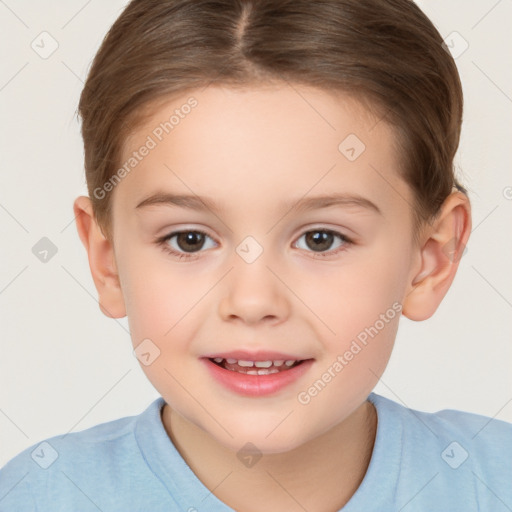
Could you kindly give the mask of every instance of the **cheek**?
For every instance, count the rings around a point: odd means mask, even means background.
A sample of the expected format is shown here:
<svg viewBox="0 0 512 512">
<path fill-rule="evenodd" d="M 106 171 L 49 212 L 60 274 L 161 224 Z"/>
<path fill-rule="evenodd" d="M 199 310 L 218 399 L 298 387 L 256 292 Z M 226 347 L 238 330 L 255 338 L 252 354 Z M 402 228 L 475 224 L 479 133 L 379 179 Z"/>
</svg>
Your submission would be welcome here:
<svg viewBox="0 0 512 512">
<path fill-rule="evenodd" d="M 125 259 L 123 267 L 124 272 L 122 282 L 127 314 L 134 344 L 138 343 L 140 339 L 147 338 L 158 340 L 164 340 L 166 334 L 179 320 L 185 313 L 185 307 L 188 302 L 187 296 L 193 294 L 190 286 L 186 287 L 179 273 L 165 265 L 164 261 L 157 260 L 153 257 L 149 258 L 147 253 L 140 251 L 139 253 L 133 252 Z"/>
<path fill-rule="evenodd" d="M 163 257 L 145 254 L 142 250 L 140 255 L 132 253 L 125 263 L 126 277 L 123 281 L 123 290 L 133 346 L 147 338 L 153 341 L 161 350 L 161 361 L 169 363 L 171 355 L 184 351 L 194 337 L 204 318 L 200 316 L 205 314 L 201 300 L 218 278 L 209 274 L 202 277 L 194 271 L 186 271 L 177 264 L 171 264 Z"/>
<path fill-rule="evenodd" d="M 355 336 L 366 327 L 372 325 L 396 303 L 401 300 L 405 282 L 403 262 L 388 254 L 379 255 L 374 253 L 371 257 L 346 260 L 341 262 L 339 267 L 323 268 L 320 274 L 317 269 L 303 269 L 303 277 L 297 283 L 294 290 L 318 319 L 319 331 L 325 335 L 325 339 L 331 339 L 335 345 L 341 345 Z M 396 306 L 388 316 L 394 315 Z"/>
<path fill-rule="evenodd" d="M 319 415 L 323 407 L 329 409 L 329 403 L 350 400 L 348 389 L 359 390 L 354 404 L 372 389 L 384 371 L 391 355 L 401 313 L 402 292 L 405 282 L 405 260 L 385 250 L 385 246 L 379 245 L 380 251 L 373 248 L 370 255 L 347 261 L 335 270 L 331 269 L 328 275 L 323 274 L 314 287 L 310 279 L 304 280 L 298 293 L 322 321 L 318 323 L 318 333 L 325 350 L 311 381 L 311 397 L 306 389 L 306 401 L 311 398 L 312 409 L 318 407 Z"/>
<path fill-rule="evenodd" d="M 176 310 L 176 305 L 173 301 L 172 297 L 177 295 L 169 294 L 163 297 L 162 292 L 164 285 L 164 281 L 153 282 L 150 273 L 145 273 L 144 276 L 130 278 L 129 292 L 125 295 L 126 299 L 127 315 L 129 319 L 134 342 L 141 337 L 156 338 L 160 338 L 172 325 L 173 316 L 172 312 Z"/>
</svg>

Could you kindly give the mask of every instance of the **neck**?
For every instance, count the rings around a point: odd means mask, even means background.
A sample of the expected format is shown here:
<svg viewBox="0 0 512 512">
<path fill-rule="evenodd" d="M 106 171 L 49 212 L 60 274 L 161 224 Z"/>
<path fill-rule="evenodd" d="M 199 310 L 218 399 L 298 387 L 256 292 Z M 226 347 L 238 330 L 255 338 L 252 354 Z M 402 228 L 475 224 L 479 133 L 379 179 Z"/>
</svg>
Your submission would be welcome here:
<svg viewBox="0 0 512 512">
<path fill-rule="evenodd" d="M 232 508 L 240 512 L 255 512 L 263 510 L 269 512 L 314 510 L 318 512 L 330 512 L 341 509 L 350 499 L 362 482 L 370 461 L 376 434 L 377 415 L 373 405 L 367 400 L 345 420 L 320 436 L 288 452 L 264 455 L 254 466 L 246 468 L 239 461 L 236 453 L 215 441 L 210 435 L 196 425 L 191 423 L 166 404 L 162 411 L 162 420 L 167 433 L 183 458 L 202 483 L 218 498 Z"/>
</svg>

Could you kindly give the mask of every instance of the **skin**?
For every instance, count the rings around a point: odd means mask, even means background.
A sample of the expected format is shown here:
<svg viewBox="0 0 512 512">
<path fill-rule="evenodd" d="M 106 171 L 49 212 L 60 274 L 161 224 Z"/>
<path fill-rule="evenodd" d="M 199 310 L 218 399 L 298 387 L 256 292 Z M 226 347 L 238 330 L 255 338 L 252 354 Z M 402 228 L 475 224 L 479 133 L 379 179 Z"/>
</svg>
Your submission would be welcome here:
<svg viewBox="0 0 512 512">
<path fill-rule="evenodd" d="M 236 89 L 214 86 L 168 101 L 126 143 L 124 157 L 142 145 L 153 129 L 192 95 L 199 103 L 113 190 L 113 241 L 106 239 L 94 218 L 90 200 L 82 195 L 74 203 L 78 232 L 86 249 L 102 312 L 113 319 L 128 315 L 133 347 L 148 337 L 161 353 L 149 366 L 140 366 L 167 403 L 162 412 L 163 426 L 187 463 L 212 493 L 239 512 L 313 510 L 320 512 L 338 510 L 350 499 L 363 479 L 371 457 L 377 424 L 376 411 L 366 399 L 387 366 L 396 335 L 400 314 L 396 314 L 343 369 L 307 404 L 299 403 L 297 396 L 325 373 L 358 335 L 398 302 L 404 316 L 417 321 L 428 319 L 435 311 L 451 285 L 471 229 L 470 201 L 457 191 L 446 199 L 436 223 L 426 226 L 418 246 L 412 241 L 412 191 L 399 176 L 393 129 L 347 95 L 283 84 L 273 87 Z M 276 350 L 315 360 L 309 371 L 297 381 L 274 395 L 256 398 L 240 396 L 213 380 L 198 358 L 206 354 L 244 348 Z M 333 192 L 358 194 L 374 202 L 383 214 L 359 207 L 332 207 L 297 213 L 282 203 Z M 165 205 L 136 209 L 137 204 L 156 190 L 212 197 L 222 206 L 221 212 L 200 211 Z M 209 236 L 188 261 L 166 253 L 154 240 L 171 232 L 204 229 Z M 351 239 L 351 245 L 336 237 L 321 251 L 329 256 L 322 258 L 304 234 L 316 228 L 330 229 Z M 349 161 L 337 148 L 351 132 L 364 142 L 366 149 L 355 161 Z M 264 250 L 253 263 L 246 263 L 236 252 L 237 245 L 250 234 Z M 235 455 L 248 441 L 255 445 L 263 456 L 253 467 L 246 467 Z M 455 237 L 459 249 L 449 258 L 445 247 Z M 176 237 L 166 244 L 180 252 Z"/>
</svg>

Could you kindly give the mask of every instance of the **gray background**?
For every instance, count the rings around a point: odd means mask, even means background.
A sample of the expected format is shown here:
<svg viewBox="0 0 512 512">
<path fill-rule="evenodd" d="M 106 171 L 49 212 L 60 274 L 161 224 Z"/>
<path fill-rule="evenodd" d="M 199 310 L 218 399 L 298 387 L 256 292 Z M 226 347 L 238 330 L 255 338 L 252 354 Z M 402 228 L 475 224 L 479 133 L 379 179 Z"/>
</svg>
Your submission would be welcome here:
<svg viewBox="0 0 512 512">
<path fill-rule="evenodd" d="M 0 0 L 0 30 L 2 57 L 0 76 L 1 151 L 0 221 L 2 244 L 0 267 L 0 466 L 23 449 L 53 435 L 80 430 L 105 421 L 139 413 L 159 394 L 147 380 L 132 352 L 127 320 L 110 320 L 100 312 L 86 254 L 78 237 L 71 205 L 77 195 L 87 195 L 83 169 L 83 150 L 75 110 L 89 65 L 105 34 L 127 2 L 116 0 L 107 2 L 75 0 L 39 2 Z M 374 391 L 410 407 L 431 412 L 452 407 L 512 422 L 512 236 L 511 112 L 512 106 L 511 0 L 469 2 L 462 0 L 425 0 L 418 3 L 453 47 L 464 88 L 465 112 L 461 143 L 456 162 L 463 183 L 469 188 L 473 209 L 473 231 L 453 285 L 434 317 L 418 324 L 403 317 L 390 364 Z M 43 264 L 31 250 L 45 236 L 57 247 L 57 253 Z M 59 46 L 49 58 L 42 58 L 30 45 L 39 45 L 38 52 L 51 50 L 52 37 Z M 44 30 L 52 36 L 39 36 Z"/>
</svg>

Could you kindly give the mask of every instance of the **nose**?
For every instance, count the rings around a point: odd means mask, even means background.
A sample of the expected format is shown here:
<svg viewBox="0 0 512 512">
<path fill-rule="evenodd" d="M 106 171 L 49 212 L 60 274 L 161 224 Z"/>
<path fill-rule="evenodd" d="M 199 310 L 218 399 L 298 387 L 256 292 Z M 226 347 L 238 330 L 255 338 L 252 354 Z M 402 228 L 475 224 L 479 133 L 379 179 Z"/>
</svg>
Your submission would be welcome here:
<svg viewBox="0 0 512 512">
<path fill-rule="evenodd" d="M 271 265 L 264 253 L 254 262 L 248 263 L 240 258 L 234 260 L 232 269 L 224 281 L 223 294 L 219 304 L 219 315 L 226 321 L 237 321 L 252 325 L 262 322 L 276 324 L 283 322 L 288 318 L 290 310 L 289 293 L 286 287 L 278 277 L 279 273 Z"/>
</svg>

